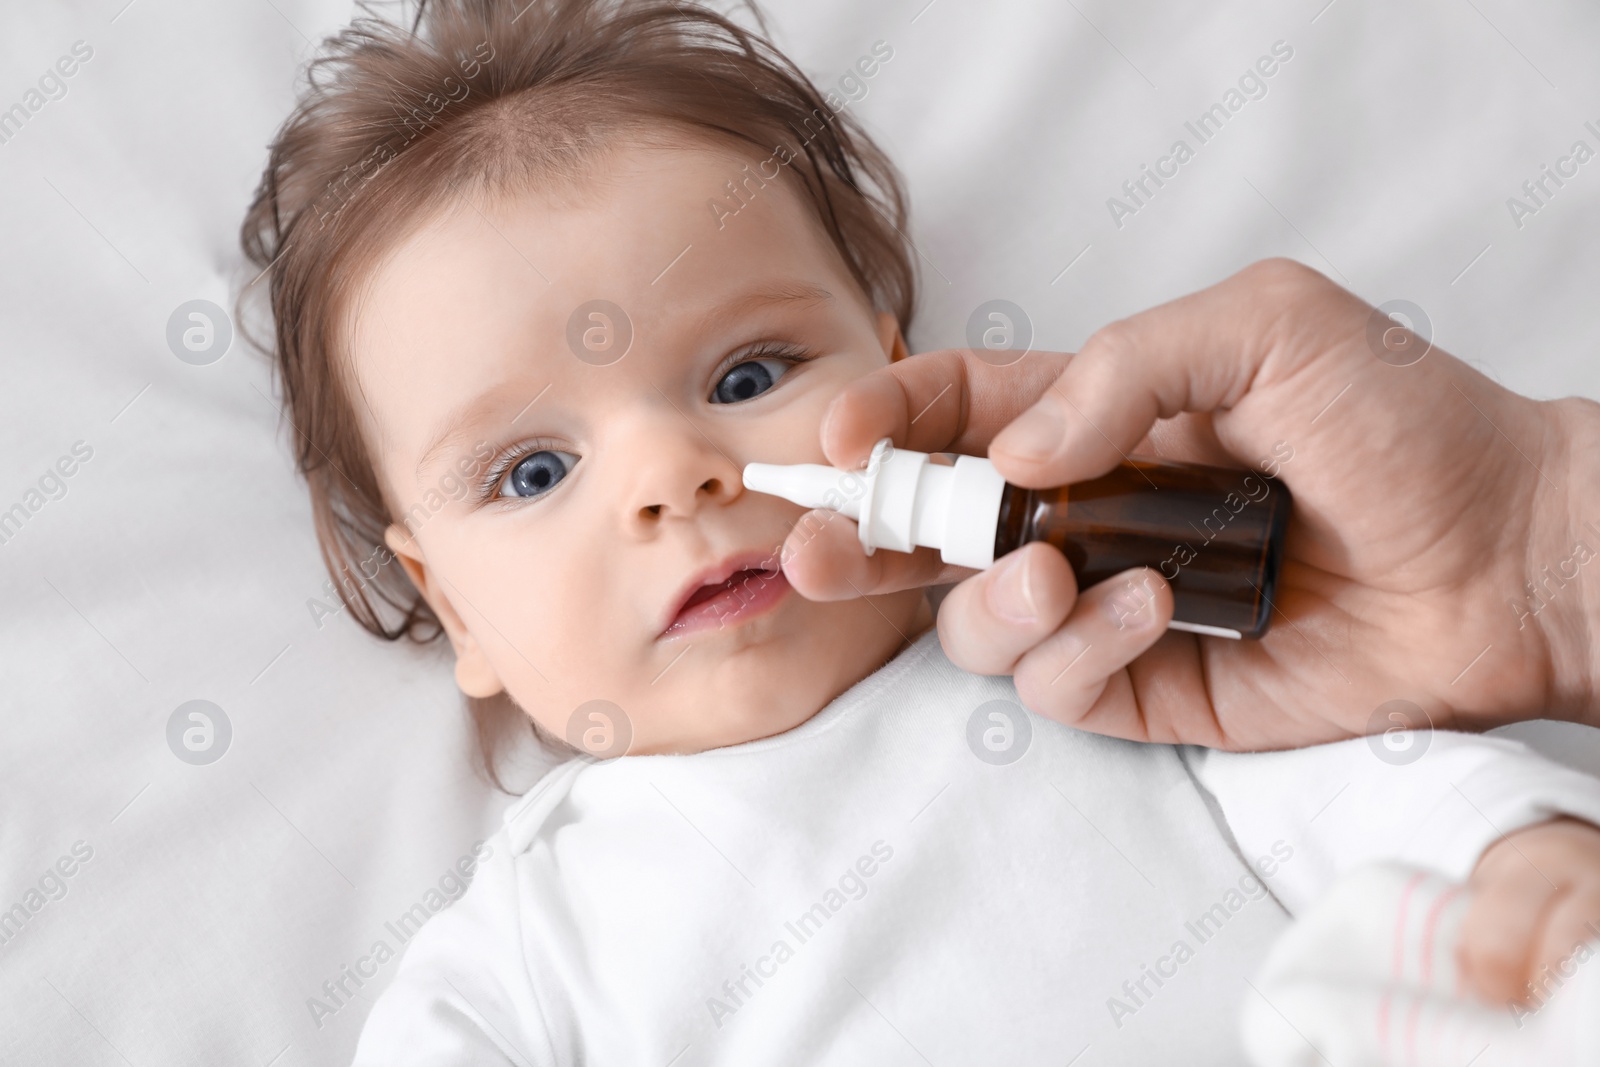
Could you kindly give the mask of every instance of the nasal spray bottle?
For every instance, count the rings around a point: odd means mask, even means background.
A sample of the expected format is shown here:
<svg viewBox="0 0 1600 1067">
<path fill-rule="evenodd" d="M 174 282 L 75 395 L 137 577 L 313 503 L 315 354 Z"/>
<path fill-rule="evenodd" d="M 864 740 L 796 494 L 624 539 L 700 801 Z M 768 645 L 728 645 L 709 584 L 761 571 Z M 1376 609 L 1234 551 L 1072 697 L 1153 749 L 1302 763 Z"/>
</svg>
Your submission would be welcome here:
<svg viewBox="0 0 1600 1067">
<path fill-rule="evenodd" d="M 875 445 L 864 471 L 847 471 L 816 464 L 746 464 L 743 474 L 744 487 L 812 508 L 826 508 L 857 520 L 862 547 L 869 556 L 880 547 L 908 553 L 918 546 L 938 548 L 945 563 L 981 569 L 1027 542 L 1048 541 L 1067 557 L 1081 590 L 1135 566 L 1157 569 L 1171 584 L 1175 602 L 1172 629 L 1228 638 L 1258 638 L 1268 630 L 1292 499 L 1286 486 L 1258 473 L 1184 463 L 1135 460 L 1097 479 L 1052 489 L 1026 489 L 1006 483 L 988 459 L 959 455 L 953 465 L 934 464 L 928 454 L 894 448 L 886 437 Z"/>
</svg>

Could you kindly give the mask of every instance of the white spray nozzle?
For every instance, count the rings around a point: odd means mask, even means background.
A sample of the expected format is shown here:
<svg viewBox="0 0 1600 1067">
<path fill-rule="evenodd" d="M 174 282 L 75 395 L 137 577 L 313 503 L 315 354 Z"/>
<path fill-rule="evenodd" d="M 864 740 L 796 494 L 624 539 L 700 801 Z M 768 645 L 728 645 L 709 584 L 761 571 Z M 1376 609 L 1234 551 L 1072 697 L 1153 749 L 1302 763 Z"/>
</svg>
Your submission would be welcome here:
<svg viewBox="0 0 1600 1067">
<path fill-rule="evenodd" d="M 863 471 L 851 471 L 813 464 L 783 465 L 752 463 L 745 466 L 742 480 L 748 489 L 782 497 L 808 508 L 826 508 L 857 520 L 862 547 L 869 556 L 878 546 L 908 553 L 918 546 L 939 548 L 944 562 L 976 568 L 992 565 L 999 506 L 1005 483 L 988 459 L 960 456 L 953 465 L 932 464 L 930 454 L 894 449 L 888 437 L 877 442 Z"/>
<path fill-rule="evenodd" d="M 758 492 L 782 497 L 807 508 L 829 508 L 856 519 L 861 490 L 859 475 L 856 479 L 854 497 L 840 481 L 847 472 L 819 464 L 780 465 L 776 464 L 750 463 L 744 467 L 743 483 L 746 488 Z"/>
</svg>

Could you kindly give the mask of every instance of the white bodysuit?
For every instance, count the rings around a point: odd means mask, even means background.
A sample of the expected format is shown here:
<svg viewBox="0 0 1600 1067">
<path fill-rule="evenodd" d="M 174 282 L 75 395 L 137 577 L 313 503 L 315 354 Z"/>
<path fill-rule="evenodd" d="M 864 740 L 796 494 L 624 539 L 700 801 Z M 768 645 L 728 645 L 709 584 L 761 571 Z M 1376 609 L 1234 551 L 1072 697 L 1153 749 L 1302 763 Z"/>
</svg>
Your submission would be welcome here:
<svg viewBox="0 0 1600 1067">
<path fill-rule="evenodd" d="M 357 1066 L 866 1064 L 873 1065 L 1238 1063 L 1241 999 L 1258 995 L 1247 983 L 1275 936 L 1340 873 L 1370 860 L 1399 859 L 1462 880 L 1499 835 L 1563 812 L 1600 824 L 1600 780 L 1557 766 L 1510 741 L 1446 732 L 1409 734 L 1410 751 L 1363 738 L 1283 753 L 1239 754 L 1110 740 L 1022 712 L 1011 678 L 971 675 L 948 663 L 933 630 L 804 723 L 782 735 L 702 753 L 572 761 L 556 769 L 508 811 L 468 892 L 417 933 L 363 1029 Z"/>
</svg>

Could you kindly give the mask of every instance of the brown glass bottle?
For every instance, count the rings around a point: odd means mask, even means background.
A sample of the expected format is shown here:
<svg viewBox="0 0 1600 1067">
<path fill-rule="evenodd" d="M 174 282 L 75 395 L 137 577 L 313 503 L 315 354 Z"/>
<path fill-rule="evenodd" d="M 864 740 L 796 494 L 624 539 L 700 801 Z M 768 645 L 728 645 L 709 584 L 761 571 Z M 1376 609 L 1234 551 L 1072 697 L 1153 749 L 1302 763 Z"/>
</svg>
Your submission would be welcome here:
<svg viewBox="0 0 1600 1067">
<path fill-rule="evenodd" d="M 1292 498 L 1285 485 L 1258 472 L 1172 462 L 1136 460 L 1123 464 L 1103 477 L 1061 488 L 1030 490 L 1007 484 L 1002 495 L 994 549 L 995 559 L 1031 541 L 1046 541 L 1066 555 L 1081 590 L 1132 567 L 1147 566 L 1158 570 L 1173 586 L 1175 621 L 1236 631 L 1243 637 L 1258 638 L 1269 628 Z"/>
</svg>

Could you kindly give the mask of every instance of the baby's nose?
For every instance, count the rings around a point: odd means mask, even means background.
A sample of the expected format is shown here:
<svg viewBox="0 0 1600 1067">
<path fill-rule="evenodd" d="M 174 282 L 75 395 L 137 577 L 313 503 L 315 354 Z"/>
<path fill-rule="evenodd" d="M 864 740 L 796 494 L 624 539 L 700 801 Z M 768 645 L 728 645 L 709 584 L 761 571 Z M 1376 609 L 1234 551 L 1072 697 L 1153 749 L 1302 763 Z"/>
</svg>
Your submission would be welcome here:
<svg viewBox="0 0 1600 1067">
<path fill-rule="evenodd" d="M 738 493 L 730 489 L 730 483 L 724 478 L 715 476 L 706 479 L 690 491 L 683 491 L 684 487 L 676 484 L 669 487 L 661 487 L 664 491 L 653 494 L 657 499 L 654 503 L 646 504 L 642 510 L 653 517 L 660 517 L 664 510 L 681 515 L 691 515 L 701 507 L 713 503 L 725 503 Z"/>
<path fill-rule="evenodd" d="M 641 441 L 631 453 L 639 457 L 632 472 L 628 498 L 623 502 L 627 513 L 642 521 L 652 522 L 668 516 L 690 517 L 707 507 L 724 506 L 743 494 L 742 470 L 724 446 L 692 427 L 683 426 L 681 417 L 674 432 Z"/>
</svg>

